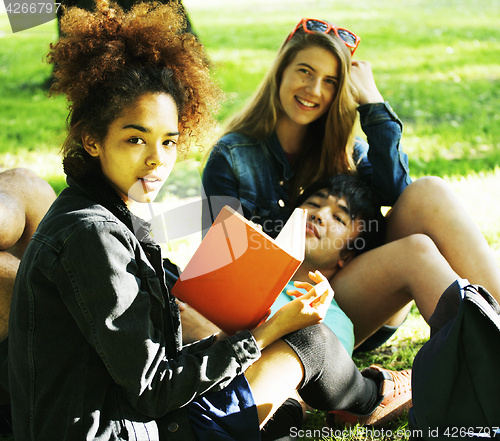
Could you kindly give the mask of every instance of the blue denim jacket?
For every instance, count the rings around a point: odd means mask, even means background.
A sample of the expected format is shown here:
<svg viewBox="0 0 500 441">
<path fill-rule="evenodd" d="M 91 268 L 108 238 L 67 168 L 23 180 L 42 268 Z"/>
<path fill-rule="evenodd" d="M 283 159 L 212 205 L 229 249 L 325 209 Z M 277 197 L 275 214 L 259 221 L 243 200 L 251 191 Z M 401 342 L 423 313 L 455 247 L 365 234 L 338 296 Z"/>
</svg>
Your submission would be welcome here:
<svg viewBox="0 0 500 441">
<path fill-rule="evenodd" d="M 210 204 L 211 212 L 204 203 L 203 216 L 203 228 L 210 226 L 220 209 L 227 203 L 237 210 L 240 204 L 245 217 L 263 226 L 263 230 L 273 237 L 279 232 L 291 213 L 292 209 L 289 193 L 289 184 L 294 172 L 288 161 L 275 133 L 263 140 L 256 140 L 240 133 L 230 133 L 221 138 L 212 150 L 204 170 L 202 180 L 204 190 Z M 354 150 L 354 158 L 359 176 L 371 185 L 382 205 L 392 206 L 406 186 L 411 183 L 407 156 L 402 150 L 400 143 L 403 125 L 388 103 L 367 104 L 359 107 L 361 125 L 369 144 L 358 138 Z"/>
<path fill-rule="evenodd" d="M 47 441 L 64 440 L 195 440 L 184 407 L 203 392 L 221 389 L 257 359 L 261 354 L 252 335 L 247 330 L 214 345 L 212 337 L 182 348 L 178 309 L 165 284 L 160 248 L 149 237 L 147 224 L 134 217 L 100 176 L 77 184 L 71 181 L 41 222 L 22 260 L 15 285 L 10 318 L 9 343 L 9 376 L 14 432 L 17 440 Z"/>
</svg>

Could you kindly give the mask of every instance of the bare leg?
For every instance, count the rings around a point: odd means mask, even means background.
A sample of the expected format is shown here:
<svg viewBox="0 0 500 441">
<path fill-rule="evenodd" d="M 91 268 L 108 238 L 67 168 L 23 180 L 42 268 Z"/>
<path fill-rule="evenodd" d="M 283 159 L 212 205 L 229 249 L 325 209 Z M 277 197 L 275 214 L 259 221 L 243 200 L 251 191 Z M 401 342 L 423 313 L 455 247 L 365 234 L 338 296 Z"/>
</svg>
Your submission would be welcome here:
<svg viewBox="0 0 500 441">
<path fill-rule="evenodd" d="M 181 312 L 182 336 L 183 344 L 188 344 L 197 341 L 221 331 L 219 328 L 194 309 L 185 303 L 179 301 L 178 305 Z"/>
<path fill-rule="evenodd" d="M 397 327 L 401 325 L 404 321 L 409 313 L 411 309 L 412 304 L 408 303 L 406 306 L 399 311 L 384 324 L 393 327 Z"/>
<path fill-rule="evenodd" d="M 355 258 L 331 279 L 336 299 L 340 306 L 353 321 L 357 346 L 402 310 L 413 298 L 423 317 L 428 320 L 444 290 L 458 277 L 427 235 L 413 235 L 382 246 Z"/>
<path fill-rule="evenodd" d="M 5 251 L 0 251 L 0 341 L 2 341 L 8 336 L 8 331 L 10 307 L 14 283 L 20 261 L 18 258 Z"/>
<path fill-rule="evenodd" d="M 425 234 L 430 237 L 449 264 L 460 277 L 468 279 L 470 282 L 482 285 L 500 302 L 500 269 L 494 255 L 485 239 L 471 218 L 467 213 L 446 182 L 439 178 L 433 177 L 419 179 L 410 185 L 402 194 L 388 216 L 388 241 L 393 241 L 417 233 Z"/>
<path fill-rule="evenodd" d="M 26 169 L 13 169 L 0 173 L 0 342 L 8 336 L 8 326 L 11 300 L 14 282 L 21 258 L 29 242 L 39 223 L 56 197 L 53 189 L 49 184 L 32 172 Z"/>
<path fill-rule="evenodd" d="M 260 426 L 262 428 L 268 420 L 285 400 L 289 397 L 294 395 L 297 389 L 303 380 L 304 374 L 303 367 L 296 353 L 292 350 L 290 346 L 282 340 L 278 340 L 263 351 L 260 359 L 247 369 L 245 375 L 250 385 L 258 411 Z"/>
</svg>

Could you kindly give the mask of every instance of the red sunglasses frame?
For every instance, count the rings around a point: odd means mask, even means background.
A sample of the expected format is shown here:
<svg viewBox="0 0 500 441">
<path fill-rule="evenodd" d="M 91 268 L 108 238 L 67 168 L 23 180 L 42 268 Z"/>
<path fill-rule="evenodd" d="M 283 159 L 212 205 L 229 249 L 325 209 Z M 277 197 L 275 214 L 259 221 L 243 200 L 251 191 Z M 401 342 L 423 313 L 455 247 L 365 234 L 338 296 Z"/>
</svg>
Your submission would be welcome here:
<svg viewBox="0 0 500 441">
<path fill-rule="evenodd" d="M 312 34 L 316 32 L 321 32 L 327 34 L 332 31 L 333 31 L 336 36 L 343 41 L 346 46 L 351 50 L 351 57 L 357 48 L 361 40 L 357 35 L 347 29 L 336 26 L 322 20 L 309 18 L 302 18 L 295 28 L 289 35 L 286 41 L 286 43 L 290 40 L 297 31 L 302 27 L 302 30 L 307 33 Z M 327 27 L 325 31 L 312 31 L 307 28 L 307 21 L 312 21 L 317 22 L 323 24 Z M 355 37 L 355 43 L 351 44 L 347 42 L 339 35 L 338 30 L 344 31 Z"/>
</svg>

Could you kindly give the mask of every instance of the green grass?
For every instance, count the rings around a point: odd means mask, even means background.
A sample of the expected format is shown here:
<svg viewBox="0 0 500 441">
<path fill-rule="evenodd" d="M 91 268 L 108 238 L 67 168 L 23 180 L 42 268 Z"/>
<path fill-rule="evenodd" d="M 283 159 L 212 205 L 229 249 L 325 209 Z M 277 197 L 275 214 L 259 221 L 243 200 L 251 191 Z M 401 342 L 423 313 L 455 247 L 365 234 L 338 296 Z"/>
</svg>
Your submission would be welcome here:
<svg viewBox="0 0 500 441">
<path fill-rule="evenodd" d="M 353 360 L 360 369 L 375 364 L 381 365 L 388 369 L 397 370 L 410 369 L 414 358 L 417 352 L 428 339 L 429 335 L 429 328 L 414 305 L 410 314 L 405 322 L 385 344 L 374 351 L 354 354 Z M 408 421 L 406 415 L 402 417 L 397 421 L 384 425 L 378 428 L 368 428 L 358 425 L 351 427 L 335 426 L 329 427 L 325 421 L 326 412 L 315 411 L 310 413 L 303 429 L 305 436 L 300 439 L 307 440 L 318 439 L 325 440 L 358 440 L 377 439 L 382 440 L 403 439 L 408 440 L 409 434 Z M 331 436 L 313 436 L 326 434 Z"/>
<path fill-rule="evenodd" d="M 491 171 L 499 163 L 500 155 L 498 145 L 500 130 L 499 120 L 500 68 L 496 61 L 500 54 L 500 31 L 497 26 L 499 14 L 497 2 L 487 0 L 483 2 L 463 1 L 434 1 L 430 0 L 397 2 L 385 0 L 376 3 L 337 1 L 333 7 L 326 2 L 307 1 L 245 2 L 245 6 L 231 6 L 231 2 L 224 2 L 224 15 L 200 0 L 185 2 L 196 30 L 207 47 L 218 68 L 218 77 L 231 98 L 223 110 L 223 118 L 241 105 L 265 73 L 283 39 L 301 16 L 324 17 L 358 32 L 363 39 L 355 57 L 371 61 L 381 93 L 391 103 L 405 123 L 405 145 L 412 158 L 412 172 L 415 177 L 431 174 L 443 176 L 465 175 L 472 171 Z"/>
<path fill-rule="evenodd" d="M 499 136 L 500 67 L 496 62 L 500 55 L 500 30 L 497 25 L 499 14 L 497 1 L 438 1 L 428 0 L 396 2 L 385 0 L 376 3 L 337 1 L 334 7 L 325 2 L 292 0 L 271 2 L 258 0 L 246 2 L 187 0 L 185 4 L 195 29 L 212 59 L 216 77 L 228 95 L 220 116 L 221 121 L 238 109 L 256 88 L 273 59 L 283 39 L 301 16 L 325 17 L 352 29 L 361 35 L 362 41 L 356 56 L 371 61 L 380 90 L 405 123 L 404 147 L 411 158 L 412 175 L 464 176 L 472 172 L 491 172 L 500 161 Z M 43 61 L 49 43 L 57 38 L 56 21 L 16 34 L 11 34 L 7 18 L 4 14 L 0 20 L 0 65 L 0 87 L 2 111 L 0 118 L 0 166 L 9 167 L 17 161 L 8 154 L 14 152 L 21 157 L 18 162 L 36 166 L 41 163 L 37 154 L 56 153 L 60 144 L 66 111 L 64 98 L 47 100 L 41 87 L 51 70 Z M 57 171 L 52 164 L 49 171 L 39 170 L 58 189 L 65 184 L 57 175 Z"/>
<path fill-rule="evenodd" d="M 255 89 L 269 67 L 282 41 L 302 16 L 324 18 L 355 31 L 363 38 L 355 57 L 371 61 L 380 91 L 405 123 L 403 145 L 410 158 L 412 178 L 430 175 L 442 176 L 452 185 L 500 260 L 500 66 L 497 61 L 500 57 L 500 6 L 497 0 L 406 0 L 399 2 L 384 0 L 373 1 L 263 0 L 238 1 L 230 0 L 183 0 L 196 32 L 204 44 L 213 63 L 215 76 L 227 95 L 219 118 L 221 122 L 241 106 Z M 0 169 L 23 166 L 33 169 L 58 191 L 66 186 L 58 153 L 65 127 L 66 103 L 63 97 L 47 99 L 43 85 L 50 74 L 50 67 L 43 62 L 49 43 L 57 39 L 56 21 L 12 35 L 7 17 L 0 8 Z M 371 353 L 355 357 L 358 366 L 363 367 L 375 362 L 393 369 L 410 368 L 415 353 L 427 338 L 428 330 L 416 311 L 387 345 Z M 169 191 L 180 197 L 191 197 L 199 181 L 200 153 L 192 153 L 193 161 L 179 166 L 177 177 L 169 182 Z M 167 251 L 185 262 L 199 238 L 178 243 Z M 310 416 L 307 428 L 320 429 L 324 426 L 324 413 L 316 412 Z M 408 439 L 395 434 L 408 428 L 405 419 L 389 427 L 394 436 L 378 439 Z M 359 428 L 341 438 L 322 439 L 367 439 Z"/>
<path fill-rule="evenodd" d="M 59 192 L 65 185 L 60 159 L 58 153 L 64 134 L 66 113 L 66 104 L 63 97 L 47 99 L 47 93 L 43 86 L 51 71 L 43 59 L 48 50 L 48 45 L 57 38 L 56 26 L 54 21 L 30 30 L 14 34 L 10 30 L 10 26 L 6 15 L 0 13 L 0 166 L 1 169 L 23 166 L 31 168 L 44 178 Z"/>
</svg>

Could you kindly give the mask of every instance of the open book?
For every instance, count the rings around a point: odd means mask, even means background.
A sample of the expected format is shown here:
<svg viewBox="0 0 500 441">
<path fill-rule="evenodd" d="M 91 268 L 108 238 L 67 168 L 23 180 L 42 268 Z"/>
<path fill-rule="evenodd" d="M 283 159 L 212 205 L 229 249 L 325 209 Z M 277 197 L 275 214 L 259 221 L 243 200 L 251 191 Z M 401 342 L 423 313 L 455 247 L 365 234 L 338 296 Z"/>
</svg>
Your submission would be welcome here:
<svg viewBox="0 0 500 441">
<path fill-rule="evenodd" d="M 296 209 L 275 240 L 227 205 L 221 211 L 171 291 L 176 297 L 190 305 L 224 331 L 230 334 L 257 326 L 298 268 L 304 259 L 306 210 Z"/>
</svg>

